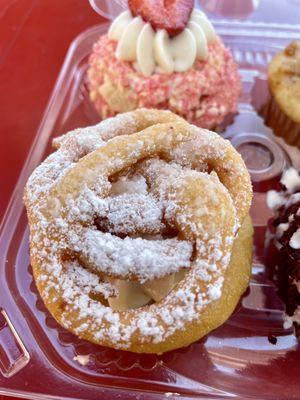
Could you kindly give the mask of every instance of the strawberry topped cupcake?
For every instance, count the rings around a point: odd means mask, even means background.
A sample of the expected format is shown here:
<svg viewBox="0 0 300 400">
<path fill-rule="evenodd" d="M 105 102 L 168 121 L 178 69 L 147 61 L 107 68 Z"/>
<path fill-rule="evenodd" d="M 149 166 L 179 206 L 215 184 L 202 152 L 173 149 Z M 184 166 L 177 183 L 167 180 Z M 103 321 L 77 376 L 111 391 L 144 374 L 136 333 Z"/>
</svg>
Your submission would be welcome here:
<svg viewBox="0 0 300 400">
<path fill-rule="evenodd" d="M 120 14 L 112 23 L 107 34 L 100 37 L 91 54 L 88 75 L 90 98 L 102 118 L 113 116 L 118 113 L 132 110 L 142 107 L 148 108 L 169 109 L 196 125 L 210 129 L 217 129 L 227 115 L 235 113 L 241 89 L 241 84 L 238 68 L 229 51 L 224 45 L 204 13 L 195 9 L 193 0 L 128 0 L 129 9 Z"/>
</svg>

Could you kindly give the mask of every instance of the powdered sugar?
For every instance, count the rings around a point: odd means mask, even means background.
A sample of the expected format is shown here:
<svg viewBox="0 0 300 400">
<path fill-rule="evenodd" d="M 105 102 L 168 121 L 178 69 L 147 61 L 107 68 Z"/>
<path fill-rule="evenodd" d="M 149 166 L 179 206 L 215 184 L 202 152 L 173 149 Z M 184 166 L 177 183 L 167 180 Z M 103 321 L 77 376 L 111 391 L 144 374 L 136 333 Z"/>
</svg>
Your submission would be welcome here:
<svg viewBox="0 0 300 400">
<path fill-rule="evenodd" d="M 288 168 L 283 174 L 280 183 L 285 186 L 286 190 L 279 192 L 272 190 L 267 193 L 267 203 L 270 209 L 274 210 L 276 215 L 278 216 L 282 206 L 287 209 L 300 201 L 300 192 L 293 192 L 299 190 L 300 186 L 300 176 L 297 170 L 293 168 Z M 276 226 L 275 236 L 277 240 L 275 240 L 275 246 L 280 250 L 282 246 L 278 240 L 282 237 L 283 233 L 289 229 L 291 223 L 294 219 L 294 214 L 291 214 L 287 222 L 281 223 Z M 289 242 L 290 246 L 295 249 L 300 249 L 300 232 L 298 229 L 292 236 Z M 299 215 L 299 210 L 295 211 L 295 215 Z"/>
<path fill-rule="evenodd" d="M 102 209 L 97 209 L 98 222 L 97 226 L 104 232 L 113 232 L 116 234 L 125 234 L 127 235 L 136 233 L 139 234 L 158 234 L 163 230 L 164 226 L 162 222 L 163 210 L 159 203 L 158 203 L 152 195 L 137 194 L 131 193 L 133 194 L 125 194 L 110 198 L 105 199 Z"/>
<path fill-rule="evenodd" d="M 295 168 L 290 168 L 285 171 L 284 172 L 281 179 L 281 182 L 286 188 L 289 193 L 292 193 L 299 189 L 300 189 L 300 176 L 298 172 Z"/>
<path fill-rule="evenodd" d="M 111 186 L 110 195 L 113 196 L 124 194 L 124 193 L 137 195 L 138 194 L 146 194 L 148 193 L 148 189 L 147 184 L 145 179 L 142 175 L 136 174 L 131 178 L 126 176 L 121 176 L 118 180 L 118 181 L 112 183 Z"/>
<path fill-rule="evenodd" d="M 300 249 L 300 228 L 298 228 L 296 232 L 294 232 L 291 238 L 289 243 L 290 247 L 291 247 L 296 250 L 299 249 Z"/>
<path fill-rule="evenodd" d="M 73 360 L 78 362 L 80 364 L 84 366 L 88 364 L 90 360 L 90 355 L 78 355 L 73 357 Z"/>
<path fill-rule="evenodd" d="M 148 162 L 148 173 L 144 164 L 136 167 L 138 172 L 129 171 L 128 177 L 122 176 L 112 182 L 98 179 L 93 189 L 82 184 L 76 198 L 66 198 L 64 204 L 55 204 L 49 216 L 48 202 L 52 190 L 59 181 L 75 167 L 78 160 L 97 148 L 105 145 L 106 141 L 117 135 L 135 133 L 137 123 L 130 113 L 103 122 L 93 127 L 71 132 L 56 141 L 57 151 L 38 167 L 28 182 L 25 197 L 31 225 L 31 255 L 42 269 L 37 279 L 43 299 L 55 303 L 59 298 L 64 305 L 59 318 L 62 325 L 80 335 L 88 330 L 91 340 L 114 343 L 115 347 L 126 348 L 135 332 L 139 332 L 144 342 L 158 343 L 183 327 L 186 321 L 191 321 L 199 317 L 199 313 L 207 304 L 220 298 L 224 274 L 230 259 L 230 251 L 237 228 L 235 222 L 228 230 L 228 236 L 224 237 L 224 233 L 209 228 L 203 237 L 208 243 L 207 249 L 200 240 L 195 245 L 203 260 L 192 261 L 193 242 L 175 238 L 163 239 L 165 228 L 170 228 L 176 215 L 180 224 L 188 226 L 192 232 L 202 231 L 199 227 L 190 225 L 191 215 L 184 205 L 180 208 L 173 197 L 166 199 L 165 188 L 179 189 L 185 175 L 192 181 L 200 173 L 190 170 L 200 160 L 194 154 L 192 166 L 184 155 L 184 146 L 177 152 L 169 167 L 159 159 Z M 116 294 L 113 285 L 101 279 L 102 274 L 129 276 L 133 275 L 144 281 L 179 271 L 183 266 L 190 270 L 162 302 L 152 304 L 140 310 L 130 310 L 130 323 L 119 313 L 106 306 L 99 298 L 107 298 Z M 220 181 L 212 174 L 204 173 L 204 178 L 210 184 L 207 196 L 214 203 L 214 187 L 221 187 Z M 190 279 L 201 279 L 207 289 L 201 293 L 200 288 L 190 287 Z M 171 173 L 161 181 L 157 171 L 158 165 Z M 227 196 L 231 208 L 235 208 L 226 187 L 218 189 Z M 203 206 L 203 215 L 207 214 L 206 203 L 199 198 L 197 202 L 199 210 Z M 151 240 L 134 236 L 142 234 L 159 235 Z M 219 159 L 225 159 L 228 145 L 224 144 L 225 150 L 220 150 Z M 212 141 L 208 134 L 204 134 L 202 146 Z M 234 175 L 234 166 L 227 164 L 232 176 L 239 176 L 238 168 Z M 105 232 L 98 231 L 95 222 L 96 217 L 100 218 L 99 224 Z M 203 158 L 200 162 L 204 171 L 208 169 Z M 199 147 L 189 144 L 199 155 Z M 190 141 L 198 139 L 195 131 Z M 106 190 L 98 191 L 97 184 Z M 132 235 L 123 238 L 115 235 Z M 75 259 L 69 260 L 70 253 Z"/>
<path fill-rule="evenodd" d="M 274 210 L 282 205 L 284 201 L 284 197 L 278 192 L 274 190 L 271 190 L 267 192 L 267 204 L 269 208 Z"/>
<path fill-rule="evenodd" d="M 192 243 L 175 239 L 159 240 L 148 240 L 140 238 L 133 239 L 128 237 L 122 239 L 109 233 L 103 233 L 96 230 L 87 229 L 79 240 L 75 240 L 76 251 L 80 252 L 82 258 L 91 269 L 111 275 L 127 278 L 134 276 L 141 282 L 165 276 L 167 274 L 179 271 L 181 268 L 190 266 L 190 260 L 192 253 Z"/>
</svg>

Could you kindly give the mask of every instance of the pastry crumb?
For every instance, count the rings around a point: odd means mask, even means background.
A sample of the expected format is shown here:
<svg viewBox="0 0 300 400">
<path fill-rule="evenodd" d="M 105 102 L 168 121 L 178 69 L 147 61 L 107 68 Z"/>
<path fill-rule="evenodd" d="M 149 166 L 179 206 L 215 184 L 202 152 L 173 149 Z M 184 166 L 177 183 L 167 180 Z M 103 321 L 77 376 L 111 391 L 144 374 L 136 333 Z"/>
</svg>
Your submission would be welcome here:
<svg viewBox="0 0 300 400">
<path fill-rule="evenodd" d="M 73 356 L 73 360 L 78 362 L 80 364 L 84 366 L 88 364 L 90 359 L 90 355 L 78 355 L 74 357 Z"/>
</svg>

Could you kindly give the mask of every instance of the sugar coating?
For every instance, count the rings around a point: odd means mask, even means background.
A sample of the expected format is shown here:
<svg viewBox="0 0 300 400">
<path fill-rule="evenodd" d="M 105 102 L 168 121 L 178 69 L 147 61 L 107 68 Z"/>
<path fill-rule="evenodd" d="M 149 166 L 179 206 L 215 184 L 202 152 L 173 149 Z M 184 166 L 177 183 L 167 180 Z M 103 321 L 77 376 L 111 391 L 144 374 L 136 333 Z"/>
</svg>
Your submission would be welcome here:
<svg viewBox="0 0 300 400">
<path fill-rule="evenodd" d="M 295 168 L 290 168 L 286 170 L 285 170 L 283 174 L 280 182 L 284 185 L 289 193 L 292 193 L 299 189 L 300 189 L 300 176 L 298 172 Z"/>
<path fill-rule="evenodd" d="M 208 58 L 204 61 L 196 61 L 193 66 L 184 72 L 168 74 L 162 73 L 155 73 L 150 77 L 145 77 L 137 72 L 131 64 L 117 59 L 115 55 L 116 43 L 109 40 L 105 34 L 99 38 L 98 42 L 94 45 L 90 60 L 88 75 L 90 97 L 102 118 L 106 118 L 114 115 L 118 112 L 128 111 L 140 107 L 164 109 L 169 109 L 193 123 L 201 127 L 210 129 L 215 128 L 221 123 L 227 114 L 236 112 L 238 99 L 241 91 L 241 82 L 237 66 L 230 53 L 218 39 L 209 45 Z M 113 104 L 117 109 L 112 109 Z"/>
<path fill-rule="evenodd" d="M 101 230 L 112 232 L 116 234 L 132 234 L 136 232 L 141 234 L 146 233 L 153 234 L 160 233 L 164 226 L 162 222 L 163 212 L 163 208 L 153 196 L 147 194 L 133 193 L 127 193 L 112 197 L 103 200 L 103 205 L 96 210 Z"/>
<path fill-rule="evenodd" d="M 300 285 L 297 261 L 299 257 L 300 243 L 300 229 L 299 225 L 300 207 L 300 176 L 298 171 L 293 168 L 289 168 L 283 174 L 280 182 L 286 188 L 280 192 L 272 191 L 268 193 L 268 205 L 274 212 L 274 217 L 271 225 L 275 232 L 275 234 L 270 235 L 272 242 L 278 250 L 277 259 L 277 264 L 274 270 L 273 280 L 276 284 L 280 284 L 280 295 L 286 306 L 286 312 L 284 320 L 284 327 L 289 328 L 293 325 L 295 325 L 296 336 L 299 331 L 300 317 L 300 311 L 299 300 L 295 292 L 295 288 L 299 293 Z"/>
<path fill-rule="evenodd" d="M 141 238 L 133 238 L 127 237 L 122 239 L 109 233 L 105 233 L 95 230 L 87 229 L 81 237 L 75 241 L 76 251 L 80 252 L 88 265 L 94 269 L 107 274 L 123 277 L 135 276 L 141 283 L 155 278 L 159 278 L 178 271 L 184 267 L 190 267 L 190 260 L 193 248 L 191 243 L 175 239 L 157 240 L 149 240 Z"/>
<path fill-rule="evenodd" d="M 279 207 L 283 204 L 284 200 L 284 198 L 281 193 L 274 190 L 271 190 L 267 192 L 267 204 L 269 208 L 273 210 Z"/>
<path fill-rule="evenodd" d="M 287 209 L 291 206 L 300 202 L 300 192 L 296 192 L 300 189 L 300 177 L 299 173 L 295 168 L 291 167 L 284 171 L 280 181 L 282 185 L 284 185 L 286 189 L 280 192 L 273 190 L 267 191 L 267 204 L 269 208 L 275 212 L 275 216 L 279 216 L 281 207 Z M 275 233 L 276 239 L 280 239 L 285 231 L 289 229 L 290 224 L 294 219 L 294 215 L 290 215 L 288 222 L 277 224 Z M 290 246 L 295 249 L 300 248 L 300 234 L 297 230 L 293 235 L 290 240 Z M 281 248 L 281 244 L 277 241 L 275 241 L 275 245 L 279 248 Z M 299 215 L 300 210 L 295 212 L 295 215 Z"/>
<path fill-rule="evenodd" d="M 298 228 L 296 232 L 294 232 L 290 240 L 289 244 L 291 248 L 296 249 L 294 250 L 300 249 L 300 228 Z"/>
<path fill-rule="evenodd" d="M 78 355 L 73 357 L 73 360 L 78 362 L 80 364 L 84 366 L 88 364 L 90 360 L 90 355 Z"/>
<path fill-rule="evenodd" d="M 300 201 L 300 192 L 294 193 L 292 195 L 290 190 L 279 192 L 278 192 L 274 190 L 271 190 L 267 192 L 267 203 L 268 207 L 272 210 L 277 210 L 284 205 L 286 209 L 287 208 L 292 205 Z M 291 189 L 298 186 L 290 186 L 291 190 L 293 190 Z"/>
<path fill-rule="evenodd" d="M 239 226 L 237 219 L 226 240 L 226 252 L 219 251 L 222 244 L 221 232 L 213 235 L 205 248 L 200 240 L 194 243 L 177 239 L 152 240 L 130 237 L 122 238 L 112 234 L 115 230 L 119 233 L 131 234 L 131 222 L 138 225 L 142 233 L 163 232 L 165 222 L 161 218 L 162 212 L 166 221 L 171 224 L 177 209 L 175 201 L 164 201 L 164 186 L 180 187 L 183 177 L 193 178 L 197 171 L 190 170 L 197 161 L 210 180 L 207 196 L 211 201 L 215 201 L 215 188 L 220 187 L 220 182 L 215 174 L 208 174 L 205 157 L 200 161 L 195 159 L 196 155 L 189 161 L 190 156 L 194 150 L 193 140 L 198 140 L 198 145 L 205 146 L 210 156 L 225 157 L 227 145 L 225 141 L 219 138 L 224 147 L 213 150 L 217 137 L 212 134 L 195 132 L 193 139 L 174 150 L 174 162 L 167 166 L 158 159 L 145 161 L 146 167 L 142 162 L 136 175 L 118 179 L 116 183 L 97 181 L 108 195 L 102 198 L 96 184 L 94 188 L 83 187 L 75 201 L 66 199 L 63 211 L 67 218 L 62 220 L 60 205 L 54 204 L 47 212 L 52 214 L 51 224 L 45 215 L 49 193 L 62 176 L 73 168 L 78 160 L 118 135 L 134 133 L 136 129 L 136 122 L 130 114 L 124 114 L 92 127 L 73 131 L 54 141 L 58 150 L 36 169 L 28 181 L 25 197 L 26 205 L 33 207 L 34 229 L 31 235 L 31 256 L 38 260 L 45 272 L 40 274 L 39 279 L 43 286 L 43 296 L 47 299 L 48 293 L 55 291 L 65 302 L 67 311 L 74 309 L 78 311 L 78 323 L 75 331 L 78 335 L 87 329 L 95 341 L 110 339 L 117 348 L 127 348 L 132 337 L 137 331 L 144 341 L 158 343 L 183 327 L 185 322 L 198 318 L 201 308 L 221 297 L 224 272 L 230 260 L 230 249 Z M 199 277 L 205 282 L 207 290 L 190 287 L 188 279 L 184 279 L 165 299 L 163 306 L 158 303 L 132 312 L 133 317 L 130 325 L 123 323 L 118 313 L 95 299 L 98 294 L 107 299 L 114 291 L 113 285 L 103 281 L 94 270 L 82 267 L 81 260 L 61 261 L 67 246 L 67 250 L 81 253 L 100 267 L 102 271 L 118 274 L 129 273 L 137 274 L 142 281 L 171 272 L 183 267 L 190 268 L 188 275 Z M 92 225 L 96 214 L 107 219 L 109 232 L 101 232 Z M 60 240 L 50 243 L 46 233 L 53 230 L 52 222 L 61 235 Z M 169 177 L 161 182 L 154 176 L 160 168 L 168 168 Z M 238 179 L 241 173 L 227 161 L 227 169 L 234 179 Z M 194 263 L 191 259 L 193 244 L 204 258 Z M 190 218 L 188 210 L 182 209 L 181 224 L 189 224 Z M 210 227 L 198 227 L 190 225 L 191 231 L 204 229 L 206 239 L 210 239 Z M 78 232 L 72 223 L 79 219 L 87 228 Z M 199 198 L 199 212 L 208 213 L 205 201 Z M 62 310 L 61 322 L 66 328 L 70 328 L 70 322 Z M 114 260 L 106 265 L 102 260 L 110 254 Z M 84 318 L 89 318 L 88 328 L 86 321 L 79 323 Z M 152 213 L 147 213 L 146 205 L 150 207 Z M 228 190 L 221 185 L 223 191 L 228 195 Z M 216 262 L 220 262 L 221 268 L 216 268 Z M 117 270 L 126 267 L 128 272 Z M 118 154 L 115 161 L 107 160 L 118 163 Z M 130 202 L 134 206 L 129 210 Z M 128 222 L 122 224 L 123 219 Z"/>
<path fill-rule="evenodd" d="M 284 319 L 284 328 L 287 329 L 291 328 L 293 325 L 295 323 L 299 325 L 300 325 L 300 307 L 297 307 L 297 308 L 294 313 L 293 316 L 290 316 L 285 314 Z"/>
</svg>

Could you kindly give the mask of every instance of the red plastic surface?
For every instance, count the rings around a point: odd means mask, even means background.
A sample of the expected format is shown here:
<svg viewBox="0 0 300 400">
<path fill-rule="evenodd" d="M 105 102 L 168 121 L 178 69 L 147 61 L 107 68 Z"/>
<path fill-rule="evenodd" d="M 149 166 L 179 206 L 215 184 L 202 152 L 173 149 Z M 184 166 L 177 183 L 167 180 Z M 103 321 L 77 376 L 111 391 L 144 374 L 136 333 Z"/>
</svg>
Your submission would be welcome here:
<svg viewBox="0 0 300 400">
<path fill-rule="evenodd" d="M 0 168 L 1 172 L 0 187 L 0 220 L 1 220 L 27 154 L 30 148 L 43 113 L 70 43 L 79 33 L 88 27 L 102 22 L 103 18 L 96 14 L 89 5 L 87 0 L 0 0 L 0 137 L 1 141 L 0 150 Z"/>
<path fill-rule="evenodd" d="M 270 215 L 265 205 L 265 191 L 275 186 L 282 168 L 292 163 L 299 167 L 299 154 L 279 141 L 276 145 L 273 135 L 256 113 L 257 106 L 266 88 L 265 69 L 271 55 L 286 44 L 291 36 L 300 37 L 299 31 L 274 29 L 267 35 L 266 28 L 220 23 L 218 29 L 231 47 L 241 68 L 244 90 L 239 107 L 239 114 L 224 133 L 244 155 L 251 170 L 255 192 L 254 206 L 252 212 L 255 228 L 255 252 L 253 277 L 250 289 L 229 321 L 206 338 L 188 347 L 161 356 L 139 355 L 106 349 L 80 340 L 59 327 L 43 306 L 32 279 L 28 253 L 28 229 L 21 198 L 23 185 L 27 176 L 33 168 L 50 150 L 49 144 L 52 137 L 76 127 L 95 123 L 98 118 L 87 97 L 84 79 L 88 54 L 94 41 L 105 28 L 100 27 L 87 31 L 77 39 L 66 62 L 51 102 L 39 131 L 39 139 L 32 152 L 14 196 L 6 224 L 1 231 L 0 252 L 0 308 L 6 310 L 10 321 L 22 341 L 22 346 L 6 346 L 5 351 L 13 361 L 18 358 L 20 349 L 26 355 L 27 350 L 30 358 L 20 371 L 5 379 L 0 373 L 0 393 L 15 394 L 35 399 L 62 398 L 91 399 L 147 399 L 176 398 L 178 393 L 183 398 L 202 398 L 219 399 L 223 398 L 296 399 L 300 398 L 300 384 L 299 380 L 300 356 L 299 346 L 291 331 L 282 329 L 282 306 L 264 274 L 263 247 L 267 220 Z M 22 150 L 14 155 L 12 146 L 1 149 L 2 159 L 8 170 L 11 163 L 20 169 Z M 26 93 L 16 91 L 22 100 L 19 105 L 26 105 L 26 98 L 33 108 L 43 99 L 29 98 L 39 92 L 32 77 L 33 88 Z M 19 107 L 15 111 L 15 128 L 23 129 L 31 116 Z M 42 56 L 34 63 L 24 55 L 25 65 L 34 64 L 37 71 L 42 75 L 47 88 L 47 72 L 39 70 L 48 65 Z M 0 342 L 4 326 L 6 335 L 16 338 L 15 333 L 7 328 L 7 320 L 0 319 Z M 89 355 L 88 365 L 81 365 L 74 357 L 79 355 Z M 267 338 L 271 334 L 277 337 L 277 345 L 272 344 Z M 13 6 L 29 4 L 29 0 L 11 2 Z M 6 142 L 13 141 L 13 135 L 5 133 Z M 25 76 L 15 76 L 16 81 L 26 82 Z M 28 137 L 22 137 L 23 143 L 30 147 Z M 52 53 L 46 55 L 47 61 L 54 57 L 55 48 Z M 262 140 L 261 152 L 256 152 L 257 144 Z M 5 86 L 7 97 L 13 96 Z M 4 132 L 19 132 L 11 128 Z M 34 6 L 42 7 L 40 0 Z M 42 17 L 38 12 L 35 21 Z M 19 112 L 24 116 L 24 121 L 20 119 Z M 50 7 L 50 1 L 42 0 Z M 269 156 L 268 151 L 272 151 L 273 158 Z M 267 167 L 273 159 L 269 172 Z M 36 132 L 31 132 L 31 141 Z M 32 117 L 37 118 L 37 114 L 32 113 Z"/>
</svg>

